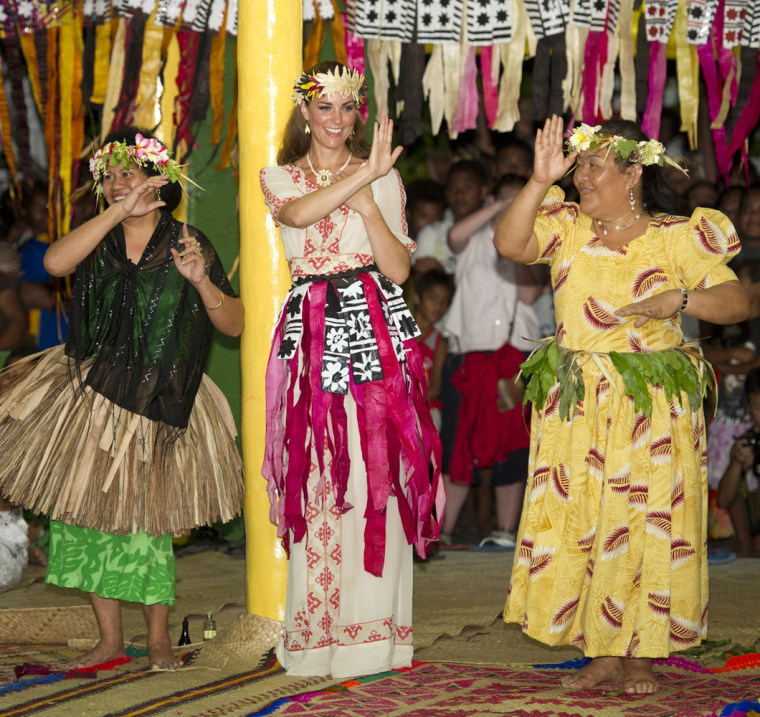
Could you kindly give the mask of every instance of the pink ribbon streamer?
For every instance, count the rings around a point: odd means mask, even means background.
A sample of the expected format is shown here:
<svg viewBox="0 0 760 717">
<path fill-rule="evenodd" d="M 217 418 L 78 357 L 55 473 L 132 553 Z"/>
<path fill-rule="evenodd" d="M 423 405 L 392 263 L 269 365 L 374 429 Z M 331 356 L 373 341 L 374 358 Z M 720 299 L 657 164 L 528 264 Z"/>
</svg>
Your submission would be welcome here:
<svg viewBox="0 0 760 717">
<path fill-rule="evenodd" d="M 696 47 L 707 91 L 708 108 L 711 122 L 715 120 L 721 109 L 723 84 L 726 80 L 734 57 L 731 52 L 722 47 L 724 16 L 723 10 L 724 2 L 720 0 L 708 42 Z M 718 171 L 728 185 L 732 161 L 732 157 L 728 150 L 726 138 L 725 124 L 712 131 Z M 719 60 L 716 63 L 716 47 Z M 732 101 L 732 105 L 736 95 L 734 90 Z M 730 59 L 726 57 L 725 53 L 731 55 Z"/>
<path fill-rule="evenodd" d="M 582 92 L 584 97 L 582 117 L 584 122 L 594 125 L 603 119 L 599 110 L 599 104 L 597 100 L 598 86 L 602 72 L 607 60 L 608 44 L 608 39 L 606 31 L 589 31 L 584 51 L 584 68 L 582 74 Z"/>
<path fill-rule="evenodd" d="M 488 126 L 492 128 L 498 113 L 498 84 L 493 81 L 492 73 L 493 47 L 489 45 L 481 47 L 480 59 L 483 97 Z"/>
<path fill-rule="evenodd" d="M 366 75 L 366 64 L 363 38 L 356 36 L 347 29 L 349 26 L 346 13 L 342 13 L 341 16 L 344 28 L 346 28 L 345 35 L 346 63 L 349 68 L 357 71 L 362 74 Z M 366 124 L 369 115 L 368 104 L 365 102 L 361 107 L 360 112 L 363 120 Z"/>
<path fill-rule="evenodd" d="M 649 86 L 650 90 L 646 108 L 642 122 L 642 129 L 650 138 L 657 139 L 659 136 L 664 89 L 666 78 L 666 67 L 667 55 L 666 44 L 655 41 L 650 44 Z"/>
<path fill-rule="evenodd" d="M 452 129 L 459 134 L 476 127 L 479 102 L 477 83 L 476 48 L 470 47 L 467 54 L 459 88 L 457 105 L 452 120 Z"/>
</svg>

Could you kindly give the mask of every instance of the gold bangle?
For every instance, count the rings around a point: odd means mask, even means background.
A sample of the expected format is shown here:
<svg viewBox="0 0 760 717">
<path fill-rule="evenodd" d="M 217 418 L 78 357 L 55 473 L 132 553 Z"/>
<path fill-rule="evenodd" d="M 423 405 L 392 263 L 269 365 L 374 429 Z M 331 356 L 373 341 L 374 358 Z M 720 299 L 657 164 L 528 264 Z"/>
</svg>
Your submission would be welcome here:
<svg viewBox="0 0 760 717">
<path fill-rule="evenodd" d="M 207 311 L 215 311 L 219 309 L 223 304 L 225 299 L 225 297 L 224 293 L 220 290 L 220 299 L 219 303 L 215 306 L 211 307 L 206 306 Z"/>
</svg>

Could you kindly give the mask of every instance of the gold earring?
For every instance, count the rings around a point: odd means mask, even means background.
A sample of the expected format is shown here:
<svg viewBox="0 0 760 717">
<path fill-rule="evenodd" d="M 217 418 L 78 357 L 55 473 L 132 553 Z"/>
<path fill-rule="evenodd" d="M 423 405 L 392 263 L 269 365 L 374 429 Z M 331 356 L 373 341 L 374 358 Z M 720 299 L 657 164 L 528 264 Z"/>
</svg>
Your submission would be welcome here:
<svg viewBox="0 0 760 717">
<path fill-rule="evenodd" d="M 304 131 L 306 135 L 309 135 L 311 132 L 309 124 L 307 120 Z"/>
</svg>

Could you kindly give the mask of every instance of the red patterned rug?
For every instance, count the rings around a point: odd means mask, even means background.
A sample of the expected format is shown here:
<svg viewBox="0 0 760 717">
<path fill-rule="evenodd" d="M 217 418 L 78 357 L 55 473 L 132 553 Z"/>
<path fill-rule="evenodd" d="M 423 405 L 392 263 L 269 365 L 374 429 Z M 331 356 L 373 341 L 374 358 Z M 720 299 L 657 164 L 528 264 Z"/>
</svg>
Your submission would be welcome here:
<svg viewBox="0 0 760 717">
<path fill-rule="evenodd" d="M 760 695 L 760 670 L 754 669 L 717 673 L 705 671 L 696 664 L 678 659 L 674 664 L 658 665 L 655 670 L 661 687 L 655 695 L 627 695 L 614 685 L 572 692 L 562 688 L 559 681 L 563 670 L 523 666 L 501 667 L 431 663 L 419 663 L 408 670 L 389 673 L 347 682 L 327 690 L 303 693 L 274 701 L 250 716 L 278 715 L 341 716 L 359 717 L 403 715 L 425 717 L 475 717 L 479 715 L 512 715 L 516 717 L 585 717 L 593 716 L 668 717 L 738 717 L 760 713 L 760 703 L 755 701 Z"/>
</svg>

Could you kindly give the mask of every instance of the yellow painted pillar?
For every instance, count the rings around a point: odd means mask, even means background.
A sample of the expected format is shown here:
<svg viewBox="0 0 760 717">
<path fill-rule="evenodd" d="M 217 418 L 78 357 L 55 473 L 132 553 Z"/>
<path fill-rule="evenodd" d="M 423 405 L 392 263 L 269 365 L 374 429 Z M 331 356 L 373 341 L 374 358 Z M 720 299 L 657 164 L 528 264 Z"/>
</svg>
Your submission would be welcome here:
<svg viewBox="0 0 760 717">
<path fill-rule="evenodd" d="M 261 470 L 264 452 L 265 422 L 265 371 L 270 348 L 271 334 L 280 304 L 291 283 L 278 232 L 264 202 L 259 183 L 260 167 L 275 164 L 282 131 L 292 108 L 292 83 L 302 70 L 302 0 L 247 0 L 238 4 L 238 66 L 240 174 L 239 186 L 241 247 L 240 289 L 246 312 L 246 328 L 241 341 L 242 379 L 242 440 L 246 474 L 247 588 L 247 607 L 249 613 L 274 620 L 284 620 L 286 580 L 285 556 L 269 518 L 269 502 Z"/>
</svg>

